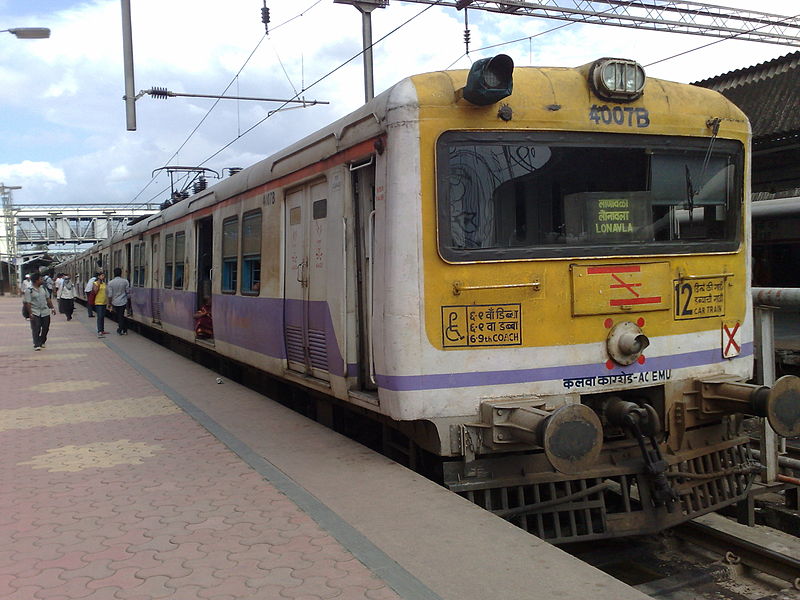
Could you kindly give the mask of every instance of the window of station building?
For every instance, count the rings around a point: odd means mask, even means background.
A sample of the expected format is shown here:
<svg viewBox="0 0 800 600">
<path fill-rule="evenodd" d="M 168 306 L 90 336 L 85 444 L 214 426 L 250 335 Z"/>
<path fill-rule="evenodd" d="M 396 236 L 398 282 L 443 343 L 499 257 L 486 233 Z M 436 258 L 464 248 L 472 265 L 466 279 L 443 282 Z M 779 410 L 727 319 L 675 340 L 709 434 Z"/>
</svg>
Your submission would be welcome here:
<svg viewBox="0 0 800 600">
<path fill-rule="evenodd" d="M 260 290 L 261 268 L 261 231 L 262 219 L 261 210 L 244 214 L 242 221 L 242 276 L 241 293 L 249 295 L 258 295 Z"/>
<path fill-rule="evenodd" d="M 169 234 L 165 236 L 164 254 L 165 258 L 164 279 L 164 288 L 172 288 L 173 281 L 174 251 L 174 234 Z"/>
<path fill-rule="evenodd" d="M 174 289 L 183 289 L 184 285 L 185 257 L 185 232 L 179 232 L 175 234 L 175 247 L 174 270 Z"/>
<path fill-rule="evenodd" d="M 223 293 L 236 293 L 238 277 L 238 217 L 232 217 L 223 221 L 222 234 L 222 276 L 221 289 Z"/>
</svg>

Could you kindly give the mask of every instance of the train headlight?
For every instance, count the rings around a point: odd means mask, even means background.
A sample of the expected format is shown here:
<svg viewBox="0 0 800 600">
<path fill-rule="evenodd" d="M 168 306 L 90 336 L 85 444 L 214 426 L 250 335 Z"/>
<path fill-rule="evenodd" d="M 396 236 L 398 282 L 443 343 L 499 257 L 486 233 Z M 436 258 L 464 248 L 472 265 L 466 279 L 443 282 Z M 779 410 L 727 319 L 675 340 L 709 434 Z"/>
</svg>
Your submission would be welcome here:
<svg viewBox="0 0 800 600">
<path fill-rule="evenodd" d="M 492 104 L 512 94 L 514 62 L 508 55 L 500 54 L 494 57 L 481 59 L 473 64 L 468 74 L 466 86 L 461 90 L 463 98 L 475 105 L 484 106 Z"/>
<path fill-rule="evenodd" d="M 619 102 L 632 102 L 642 96 L 646 79 L 643 67 L 634 61 L 625 59 L 604 58 L 593 63 L 589 73 L 589 81 L 593 91 L 597 96 L 605 100 Z"/>
</svg>

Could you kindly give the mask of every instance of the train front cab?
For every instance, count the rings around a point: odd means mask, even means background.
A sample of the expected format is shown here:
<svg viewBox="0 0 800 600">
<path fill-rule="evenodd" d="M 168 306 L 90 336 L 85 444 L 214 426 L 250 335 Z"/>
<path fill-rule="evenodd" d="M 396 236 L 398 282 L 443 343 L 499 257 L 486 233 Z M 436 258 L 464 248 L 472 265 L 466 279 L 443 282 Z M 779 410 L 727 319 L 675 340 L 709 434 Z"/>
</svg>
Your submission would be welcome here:
<svg viewBox="0 0 800 600">
<path fill-rule="evenodd" d="M 429 147 L 434 160 L 421 162 L 422 223 L 436 223 L 423 232 L 425 326 L 431 354 L 420 359 L 449 377 L 450 387 L 438 386 L 434 375 L 404 382 L 405 390 L 456 414 L 479 410 L 473 422 L 439 421 L 444 453 L 463 459 L 445 464 L 445 483 L 452 489 L 546 539 L 559 542 L 653 532 L 743 499 L 758 469 L 734 414 L 765 415 L 782 436 L 800 434 L 800 397 L 797 379 L 785 380 L 772 390 L 744 383 L 752 376 L 753 354 L 747 207 L 749 127 L 745 115 L 721 96 L 695 87 L 646 78 L 634 61 L 605 59 L 578 69 L 515 69 L 512 92 L 507 56 L 485 74 L 483 85 L 498 94 L 469 91 L 491 63 L 476 64 L 466 83 L 453 74 L 454 103 L 444 106 L 434 83 L 417 85 L 434 100 L 420 111 L 422 154 Z"/>
</svg>

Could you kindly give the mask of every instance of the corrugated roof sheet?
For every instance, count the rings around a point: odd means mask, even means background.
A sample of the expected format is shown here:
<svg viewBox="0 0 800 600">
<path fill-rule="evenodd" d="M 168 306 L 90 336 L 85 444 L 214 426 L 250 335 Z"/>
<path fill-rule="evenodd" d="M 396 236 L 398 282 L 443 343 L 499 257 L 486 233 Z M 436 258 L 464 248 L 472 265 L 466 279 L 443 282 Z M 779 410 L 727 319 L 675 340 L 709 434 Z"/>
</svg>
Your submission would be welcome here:
<svg viewBox="0 0 800 600">
<path fill-rule="evenodd" d="M 700 81 L 693 84 L 721 92 L 746 113 L 752 124 L 754 137 L 773 137 L 779 134 L 800 131 L 800 52 L 795 52 L 776 59 Z"/>
</svg>

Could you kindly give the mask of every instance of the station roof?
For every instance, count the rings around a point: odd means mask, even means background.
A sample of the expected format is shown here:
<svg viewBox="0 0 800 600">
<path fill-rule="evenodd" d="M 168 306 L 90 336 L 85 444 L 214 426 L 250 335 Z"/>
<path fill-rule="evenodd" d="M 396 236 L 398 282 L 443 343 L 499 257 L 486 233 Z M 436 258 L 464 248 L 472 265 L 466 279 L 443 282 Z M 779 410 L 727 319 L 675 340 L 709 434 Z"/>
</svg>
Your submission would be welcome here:
<svg viewBox="0 0 800 600">
<path fill-rule="evenodd" d="M 773 198 L 800 196 L 800 52 L 794 52 L 778 58 L 752 66 L 739 69 L 694 83 L 695 85 L 712 89 L 721 93 L 743 110 L 751 122 L 753 137 L 753 166 L 752 187 L 755 199 L 761 200 Z"/>
<path fill-rule="evenodd" d="M 799 51 L 753 66 L 739 69 L 694 83 L 695 85 L 712 89 L 721 93 L 741 108 L 751 121 L 755 142 L 777 139 L 787 135 L 800 133 L 800 55 Z"/>
</svg>

